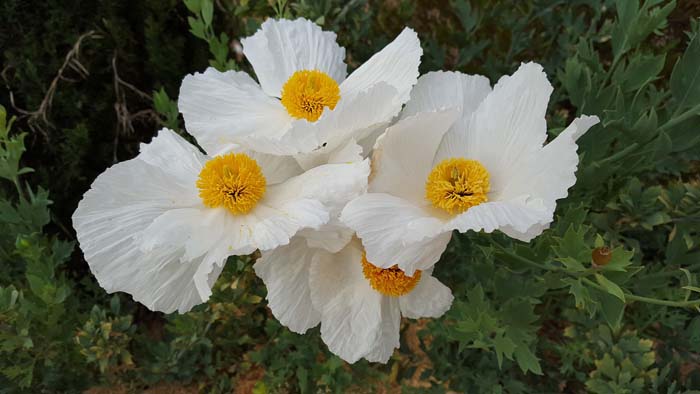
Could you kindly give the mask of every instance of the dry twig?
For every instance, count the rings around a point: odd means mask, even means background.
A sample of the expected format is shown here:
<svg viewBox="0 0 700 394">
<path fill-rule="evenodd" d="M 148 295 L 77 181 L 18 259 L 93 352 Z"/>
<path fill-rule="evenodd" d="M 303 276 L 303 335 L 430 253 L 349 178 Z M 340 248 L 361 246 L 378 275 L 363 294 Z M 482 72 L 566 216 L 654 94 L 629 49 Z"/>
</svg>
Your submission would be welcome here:
<svg viewBox="0 0 700 394">
<path fill-rule="evenodd" d="M 2 71 L 2 76 L 8 89 L 10 98 L 10 102 L 14 110 L 20 114 L 19 118 L 28 117 L 28 126 L 34 131 L 40 131 L 48 139 L 49 136 L 44 127 L 52 127 L 51 122 L 49 120 L 49 115 L 55 94 L 60 81 L 75 82 L 79 79 L 66 77 L 65 73 L 69 69 L 73 70 L 82 79 L 89 77 L 89 71 L 80 63 L 79 58 L 81 46 L 84 40 L 91 38 L 96 39 L 101 37 L 95 31 L 91 30 L 79 37 L 65 57 L 64 61 L 49 86 L 38 108 L 34 110 L 28 110 L 20 108 L 16 105 L 14 95 L 7 80 L 6 73 L 9 69 L 9 66 Z"/>
</svg>

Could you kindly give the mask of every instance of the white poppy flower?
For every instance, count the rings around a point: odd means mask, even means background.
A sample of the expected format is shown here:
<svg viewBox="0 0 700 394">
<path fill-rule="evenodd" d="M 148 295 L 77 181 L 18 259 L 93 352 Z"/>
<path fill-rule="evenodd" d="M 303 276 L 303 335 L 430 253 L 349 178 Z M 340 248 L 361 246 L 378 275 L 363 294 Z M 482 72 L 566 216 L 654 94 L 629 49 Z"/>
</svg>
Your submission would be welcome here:
<svg viewBox="0 0 700 394">
<path fill-rule="evenodd" d="M 244 151 L 211 157 L 205 155 L 171 130 L 162 129 L 150 144 L 141 144 L 141 152 L 136 158 L 114 165 L 98 177 L 83 198 L 73 216 L 73 224 L 86 260 L 101 286 L 109 292 L 125 291 L 152 310 L 186 312 L 195 305 L 206 301 L 227 257 L 252 253 L 255 249 L 268 250 L 289 243 L 290 238 L 302 229 L 319 227 L 328 221 L 334 198 L 355 194 L 357 190 L 364 190 L 369 169 L 368 161 L 325 165 L 303 172 L 294 159 Z"/>
<path fill-rule="evenodd" d="M 451 72 L 430 73 L 420 78 L 401 117 L 376 143 L 368 194 L 358 197 L 346 206 L 340 218 L 361 237 L 369 260 L 384 268 L 397 264 L 408 273 L 429 267 L 439 260 L 455 229 L 464 233 L 469 230 L 490 232 L 499 230 L 516 239 L 528 241 L 541 233 L 552 222 L 557 200 L 567 196 L 568 188 L 574 184 L 578 160 L 576 140 L 599 120 L 594 116 L 583 116 L 576 119 L 555 139 L 544 145 L 547 134 L 545 114 L 552 88 L 539 64 L 523 64 L 513 75 L 502 77 L 491 91 L 487 78 Z"/>
<path fill-rule="evenodd" d="M 355 237 L 337 253 L 311 248 L 303 237 L 295 236 L 290 244 L 264 253 L 254 266 L 256 272 L 264 281 L 268 290 L 268 304 L 276 318 L 294 332 L 302 333 L 321 322 L 321 336 L 331 351 L 351 364 L 363 357 L 370 361 L 386 363 L 399 344 L 400 318 L 440 317 L 450 308 L 453 298 L 451 291 L 430 274 L 432 270 L 414 272 L 413 276 L 408 276 L 396 266 L 385 269 L 378 268 L 366 259 L 359 240 Z"/>
<path fill-rule="evenodd" d="M 215 155 L 227 151 L 233 146 L 239 145 L 261 152 L 286 155 L 310 154 L 310 157 L 301 157 L 300 162 L 306 170 L 327 159 L 329 152 L 344 144 L 350 137 L 359 141 L 387 125 L 400 111 L 418 77 L 418 67 L 422 50 L 416 33 L 408 27 L 393 41 L 346 78 L 345 49 L 336 44 L 336 33 L 324 31 L 312 22 L 302 18 L 293 21 L 268 19 L 254 35 L 242 40 L 243 52 L 253 67 L 260 85 L 246 73 L 235 71 L 220 72 L 210 67 L 203 73 L 186 76 L 182 83 L 178 104 L 188 130 L 206 151 Z"/>
</svg>

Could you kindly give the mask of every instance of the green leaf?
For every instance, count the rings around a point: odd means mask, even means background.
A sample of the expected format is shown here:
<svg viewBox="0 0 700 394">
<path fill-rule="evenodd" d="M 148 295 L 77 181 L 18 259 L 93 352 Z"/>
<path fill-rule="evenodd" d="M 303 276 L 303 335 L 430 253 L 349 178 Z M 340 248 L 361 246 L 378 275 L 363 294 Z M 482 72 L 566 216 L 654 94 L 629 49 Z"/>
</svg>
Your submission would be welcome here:
<svg viewBox="0 0 700 394">
<path fill-rule="evenodd" d="M 501 368 L 503 359 L 504 356 L 512 360 L 513 358 L 513 353 L 517 347 L 517 346 L 510 338 L 505 336 L 505 334 L 502 334 L 493 339 L 494 348 L 496 355 L 499 368 Z"/>
<path fill-rule="evenodd" d="M 205 31 L 205 27 L 203 22 L 202 21 L 202 20 L 191 17 L 187 18 L 190 28 L 190 32 L 196 37 L 203 39 L 207 39 Z"/>
<path fill-rule="evenodd" d="M 666 26 L 666 19 L 671 12 L 675 7 L 675 0 L 671 1 L 662 7 L 654 7 L 662 1 L 660 0 L 646 0 L 640 9 L 638 1 L 622 0 L 616 0 L 616 7 L 618 19 L 612 31 L 612 43 L 613 53 L 616 60 L 628 51 L 641 43 L 649 34 Z"/>
<path fill-rule="evenodd" d="M 611 259 L 609 263 L 599 268 L 602 271 L 619 271 L 623 272 L 627 270 L 625 269 L 632 264 L 632 259 L 634 255 L 634 251 L 628 251 L 621 247 L 616 247 L 618 248 L 613 249 Z"/>
<path fill-rule="evenodd" d="M 542 375 L 542 372 L 539 360 L 532 352 L 528 347 L 519 347 L 514 351 L 514 356 L 517 363 L 523 373 L 530 371 L 537 375 Z"/>
<path fill-rule="evenodd" d="M 195 14 L 199 14 L 201 7 L 201 0 L 182 0 L 189 11 Z"/>
<path fill-rule="evenodd" d="M 569 271 L 580 272 L 585 270 L 584 262 L 590 262 L 592 249 L 585 243 L 585 235 L 587 231 L 587 227 L 581 226 L 575 229 L 573 225 L 570 225 L 563 237 L 557 239 L 559 244 L 553 247 L 555 253 L 557 257 L 555 259 L 565 265 Z"/>
<path fill-rule="evenodd" d="M 213 4 L 212 0 L 201 0 L 201 11 L 202 19 L 204 23 L 205 26 L 211 26 L 211 25 L 213 18 Z"/>
<path fill-rule="evenodd" d="M 161 89 L 153 92 L 153 104 L 156 111 L 166 119 L 163 122 L 164 126 L 176 131 L 179 127 L 179 122 L 178 120 L 179 112 L 176 101 L 170 98 L 165 90 L 161 86 Z"/>
<path fill-rule="evenodd" d="M 685 108 L 700 105 L 700 39 L 697 32 L 692 37 L 686 50 L 673 69 L 670 80 L 670 86 L 672 94 L 678 103 L 678 108 Z"/>
<path fill-rule="evenodd" d="M 623 302 L 625 302 L 625 298 L 624 293 L 620 287 L 616 284 L 608 279 L 604 276 L 600 274 L 596 274 L 595 276 L 598 283 L 610 294 L 618 298 Z"/>
<path fill-rule="evenodd" d="M 613 81 L 621 86 L 623 92 L 633 92 L 655 79 L 664 66 L 666 55 L 664 54 L 656 56 L 651 56 L 638 54 L 630 58 L 628 67 L 618 69 L 613 76 Z"/>
<path fill-rule="evenodd" d="M 604 318 L 610 327 L 615 330 L 619 329 L 624 313 L 625 303 L 615 296 L 602 292 L 597 292 L 601 308 L 601 312 Z"/>
</svg>

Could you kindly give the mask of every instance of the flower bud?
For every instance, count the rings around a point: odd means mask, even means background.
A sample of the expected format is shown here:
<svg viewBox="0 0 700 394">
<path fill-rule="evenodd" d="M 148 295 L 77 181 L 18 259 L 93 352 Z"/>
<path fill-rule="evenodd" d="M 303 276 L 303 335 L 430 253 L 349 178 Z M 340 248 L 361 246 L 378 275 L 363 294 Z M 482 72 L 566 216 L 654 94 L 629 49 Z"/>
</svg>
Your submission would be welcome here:
<svg viewBox="0 0 700 394">
<path fill-rule="evenodd" d="M 611 261 L 612 257 L 612 250 L 605 246 L 595 248 L 592 252 L 592 260 L 595 265 L 602 266 L 607 265 Z"/>
</svg>

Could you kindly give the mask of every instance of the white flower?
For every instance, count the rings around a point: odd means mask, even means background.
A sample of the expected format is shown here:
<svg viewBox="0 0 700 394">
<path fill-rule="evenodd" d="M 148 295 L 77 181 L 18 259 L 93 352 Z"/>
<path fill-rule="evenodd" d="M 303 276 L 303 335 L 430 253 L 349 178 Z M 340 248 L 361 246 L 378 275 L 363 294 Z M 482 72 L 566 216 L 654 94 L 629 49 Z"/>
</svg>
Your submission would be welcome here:
<svg viewBox="0 0 700 394">
<path fill-rule="evenodd" d="M 501 78 L 492 91 L 487 78 L 450 72 L 430 73 L 420 78 L 399 121 L 378 140 L 374 152 L 369 193 L 349 202 L 340 218 L 361 237 L 369 259 L 383 268 L 396 264 L 408 273 L 431 266 L 438 261 L 450 239 L 452 230 L 465 232 L 469 230 L 491 232 L 497 229 L 516 239 L 528 241 L 541 233 L 552 222 L 557 200 L 566 197 L 568 188 L 574 184 L 578 161 L 576 140 L 599 120 L 596 116 L 584 116 L 576 119 L 554 140 L 543 146 L 547 135 L 545 112 L 552 89 L 540 65 L 530 63 L 522 65 L 513 75 Z"/>
<path fill-rule="evenodd" d="M 302 333 L 321 322 L 321 337 L 331 351 L 351 364 L 363 357 L 370 361 L 386 363 L 399 344 L 400 316 L 411 318 L 440 317 L 450 308 L 453 298 L 449 289 L 432 276 L 431 270 L 416 272 L 410 277 L 396 267 L 381 269 L 375 266 L 365 258 L 361 244 L 357 238 L 353 238 L 344 248 L 335 253 L 320 249 L 311 248 L 303 237 L 295 236 L 289 244 L 263 254 L 254 267 L 256 272 L 264 281 L 268 290 L 268 303 L 274 315 L 294 332 Z"/>
<path fill-rule="evenodd" d="M 302 229 L 319 227 L 328 221 L 336 198 L 346 199 L 365 189 L 369 165 L 367 160 L 324 165 L 304 172 L 294 159 L 244 151 L 213 157 L 207 156 L 172 131 L 163 128 L 150 144 L 141 144 L 141 152 L 136 158 L 114 165 L 98 177 L 82 200 L 73 216 L 73 224 L 86 260 L 101 286 L 109 292 L 125 291 L 152 310 L 186 312 L 195 305 L 206 301 L 227 257 L 252 253 L 255 249 L 266 250 L 287 244 L 292 236 Z"/>
<path fill-rule="evenodd" d="M 242 40 L 243 51 L 255 71 L 260 85 L 244 72 L 228 71 L 223 73 L 211 68 L 200 74 L 189 75 L 184 79 L 180 90 L 179 105 L 188 130 L 206 151 L 215 155 L 226 151 L 238 144 L 259 152 L 287 155 L 312 154 L 299 158 L 303 168 L 310 168 L 327 159 L 327 153 L 344 144 L 350 138 L 360 141 L 385 127 L 400 110 L 409 97 L 411 87 L 416 83 L 422 50 L 415 31 L 407 28 L 393 41 L 346 78 L 345 49 L 337 45 L 335 33 L 322 31 L 320 27 L 305 19 L 289 20 L 268 19 L 254 35 Z"/>
</svg>

